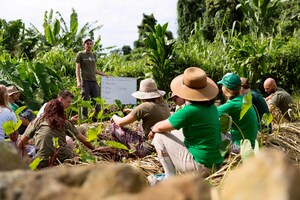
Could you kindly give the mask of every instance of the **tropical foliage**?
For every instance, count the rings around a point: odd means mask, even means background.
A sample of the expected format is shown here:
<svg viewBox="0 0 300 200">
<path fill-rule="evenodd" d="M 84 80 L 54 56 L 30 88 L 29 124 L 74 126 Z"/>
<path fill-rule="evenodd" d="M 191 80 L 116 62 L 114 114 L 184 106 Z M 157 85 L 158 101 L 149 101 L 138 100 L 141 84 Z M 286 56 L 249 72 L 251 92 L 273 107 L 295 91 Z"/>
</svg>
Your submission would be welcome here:
<svg viewBox="0 0 300 200">
<path fill-rule="evenodd" d="M 279 85 L 291 92 L 297 91 L 299 86 L 295 83 L 299 82 L 300 66 L 299 45 L 300 37 L 299 6 L 295 1 L 263 0 L 247 1 L 243 0 L 233 1 L 192 0 L 194 1 L 178 1 L 178 39 L 174 40 L 167 28 L 167 24 L 159 25 L 153 15 L 143 14 L 141 22 L 137 29 L 139 35 L 133 49 L 127 44 L 121 50 L 115 49 L 109 54 L 104 53 L 100 36 L 96 37 L 95 32 L 102 27 L 95 22 L 85 24 L 80 28 L 76 11 L 72 10 L 68 21 L 63 18 L 60 13 L 52 10 L 45 12 L 42 32 L 32 25 L 27 29 L 21 20 L 7 21 L 0 19 L 0 71 L 1 83 L 8 85 L 14 84 L 21 90 L 24 103 L 31 107 L 37 107 L 43 102 L 55 96 L 60 89 L 65 88 L 74 92 L 77 100 L 80 95 L 75 83 L 75 61 L 76 53 L 82 49 L 82 38 L 91 37 L 95 42 L 94 50 L 98 57 L 97 67 L 111 76 L 135 77 L 140 80 L 146 77 L 152 77 L 157 81 L 159 88 L 169 91 L 169 82 L 177 75 L 183 72 L 187 67 L 196 66 L 203 68 L 211 79 L 217 81 L 227 72 L 235 72 L 242 76 L 248 77 L 252 87 L 261 90 L 264 79 L 269 76 L 275 78 Z"/>
</svg>

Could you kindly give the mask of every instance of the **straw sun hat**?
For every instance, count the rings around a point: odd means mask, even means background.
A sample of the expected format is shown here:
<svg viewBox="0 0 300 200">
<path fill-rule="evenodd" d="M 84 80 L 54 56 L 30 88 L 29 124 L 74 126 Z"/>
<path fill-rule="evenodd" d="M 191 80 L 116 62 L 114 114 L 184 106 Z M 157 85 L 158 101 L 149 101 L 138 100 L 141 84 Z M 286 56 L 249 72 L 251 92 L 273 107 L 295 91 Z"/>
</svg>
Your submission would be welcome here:
<svg viewBox="0 0 300 200">
<path fill-rule="evenodd" d="M 19 90 L 15 87 L 17 86 L 9 86 L 8 85 L 7 90 L 9 96 L 16 93 L 19 93 Z"/>
<path fill-rule="evenodd" d="M 201 69 L 197 67 L 188 67 L 184 72 L 184 73 L 174 78 L 171 83 L 171 89 L 173 93 L 182 98 L 187 100 L 196 101 L 206 101 L 214 99 L 217 95 L 219 91 L 218 87 L 215 82 L 211 79 L 207 77 L 206 73 Z"/>
<path fill-rule="evenodd" d="M 160 97 L 165 95 L 165 91 L 159 90 L 158 91 L 157 86 L 154 80 L 150 78 L 149 78 L 142 80 L 140 83 L 139 91 L 132 93 L 132 96 L 139 99 L 151 99 Z"/>
</svg>

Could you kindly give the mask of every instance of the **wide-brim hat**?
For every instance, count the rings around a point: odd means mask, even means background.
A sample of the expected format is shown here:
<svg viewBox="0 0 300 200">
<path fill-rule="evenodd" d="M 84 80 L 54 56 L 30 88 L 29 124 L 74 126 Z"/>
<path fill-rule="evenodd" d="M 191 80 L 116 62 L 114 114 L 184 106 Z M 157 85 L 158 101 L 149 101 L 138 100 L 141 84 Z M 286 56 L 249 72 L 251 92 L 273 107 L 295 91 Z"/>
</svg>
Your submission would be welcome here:
<svg viewBox="0 0 300 200">
<path fill-rule="evenodd" d="M 9 96 L 16 93 L 19 93 L 19 90 L 15 87 L 17 86 L 9 86 L 8 88 L 7 86 L 7 91 Z"/>
<path fill-rule="evenodd" d="M 161 97 L 165 95 L 165 91 L 159 90 L 158 91 L 157 86 L 154 80 L 150 78 L 142 80 L 140 84 L 139 91 L 132 93 L 132 96 L 139 99 L 151 99 Z"/>
<path fill-rule="evenodd" d="M 218 87 L 214 81 L 208 77 L 207 76 L 205 72 L 201 69 L 197 67 L 188 67 L 184 72 L 184 73 L 174 78 L 171 83 L 171 89 L 173 93 L 182 98 L 187 100 L 196 101 L 206 101 L 214 99 L 217 95 L 219 91 Z"/>
</svg>

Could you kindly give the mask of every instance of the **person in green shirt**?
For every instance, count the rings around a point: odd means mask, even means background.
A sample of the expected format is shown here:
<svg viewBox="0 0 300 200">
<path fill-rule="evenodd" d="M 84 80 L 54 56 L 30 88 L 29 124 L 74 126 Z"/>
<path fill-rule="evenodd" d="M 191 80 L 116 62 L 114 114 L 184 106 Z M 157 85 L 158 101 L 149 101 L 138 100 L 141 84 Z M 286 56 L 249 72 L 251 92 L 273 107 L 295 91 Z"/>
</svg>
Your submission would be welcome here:
<svg viewBox="0 0 300 200">
<path fill-rule="evenodd" d="M 204 176 L 209 174 L 212 168 L 220 166 L 223 161 L 223 158 L 220 153 L 221 133 L 218 112 L 214 102 L 214 100 L 218 93 L 218 87 L 212 79 L 208 78 L 205 72 L 201 69 L 197 67 L 190 67 L 185 70 L 183 74 L 174 78 L 171 83 L 171 89 L 173 93 L 181 98 L 186 100 L 186 105 L 167 119 L 156 123 L 152 128 L 149 137 L 153 139 L 152 143 L 155 147 L 158 158 L 164 169 L 166 179 L 167 178 L 175 174 L 176 170 L 181 172 L 198 171 Z M 174 134 L 173 130 L 178 130 L 182 128 L 182 138 L 179 131 Z"/>
<path fill-rule="evenodd" d="M 220 116 L 224 114 L 228 114 L 232 119 L 233 123 L 231 127 L 229 137 L 232 141 L 231 147 L 231 151 L 235 153 L 240 153 L 240 143 L 242 139 L 249 139 L 253 148 L 254 148 L 257 135 L 258 131 L 258 120 L 253 105 L 240 120 L 240 115 L 242 108 L 243 100 L 243 96 L 240 95 L 241 81 L 239 76 L 233 73 L 228 73 L 223 76 L 222 80 L 217 82 L 218 84 L 222 84 L 222 90 L 223 94 L 227 100 L 226 103 L 218 107 L 218 112 Z"/>
<path fill-rule="evenodd" d="M 270 123 L 268 127 L 267 127 L 263 124 L 262 119 L 263 115 L 266 114 L 270 114 L 269 108 L 267 104 L 267 103 L 263 97 L 259 92 L 255 90 L 251 90 L 251 88 L 247 78 L 243 77 L 240 77 L 241 81 L 241 86 L 240 93 L 241 95 L 245 95 L 250 92 L 251 92 L 252 98 L 252 103 L 255 109 L 256 113 L 259 123 L 259 130 L 260 128 L 264 129 L 268 129 L 268 130 L 264 132 L 271 133 L 272 131 L 272 126 Z"/>
</svg>

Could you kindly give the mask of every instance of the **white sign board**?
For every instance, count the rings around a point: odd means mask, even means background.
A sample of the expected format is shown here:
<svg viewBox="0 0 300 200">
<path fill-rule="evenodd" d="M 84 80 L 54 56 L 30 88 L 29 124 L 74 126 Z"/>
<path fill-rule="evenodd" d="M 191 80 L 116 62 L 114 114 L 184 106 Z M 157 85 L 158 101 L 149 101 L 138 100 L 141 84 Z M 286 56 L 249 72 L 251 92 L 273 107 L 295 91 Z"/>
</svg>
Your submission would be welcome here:
<svg viewBox="0 0 300 200">
<path fill-rule="evenodd" d="M 118 77 L 108 77 L 102 76 L 101 81 L 101 98 L 106 100 L 107 105 L 108 104 L 114 104 L 115 100 L 119 100 L 124 104 L 136 104 L 136 98 L 132 97 L 131 94 L 137 90 L 137 80 L 136 78 Z"/>
</svg>

